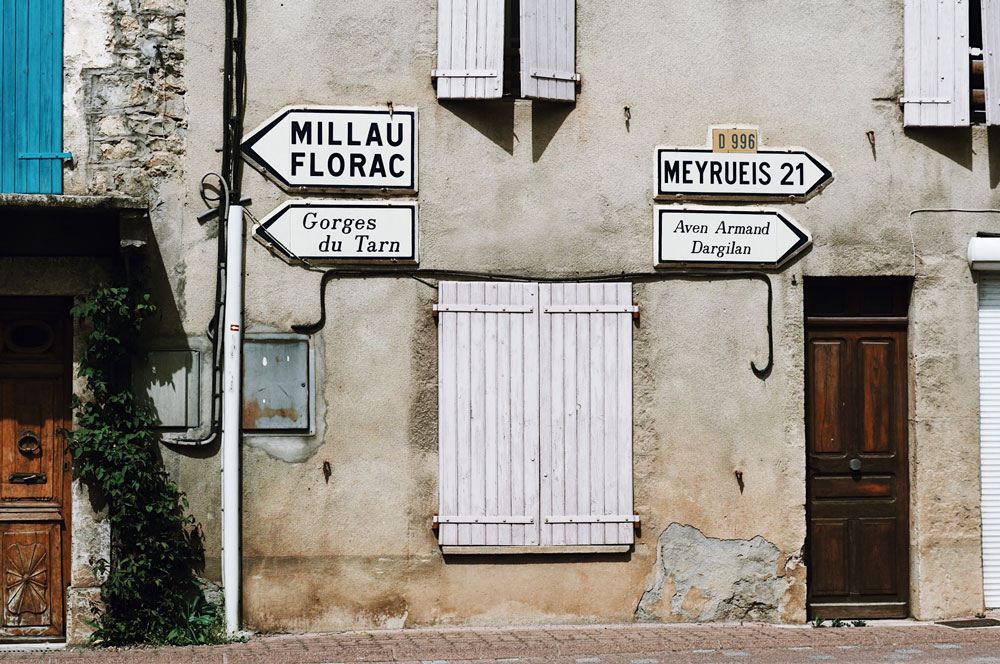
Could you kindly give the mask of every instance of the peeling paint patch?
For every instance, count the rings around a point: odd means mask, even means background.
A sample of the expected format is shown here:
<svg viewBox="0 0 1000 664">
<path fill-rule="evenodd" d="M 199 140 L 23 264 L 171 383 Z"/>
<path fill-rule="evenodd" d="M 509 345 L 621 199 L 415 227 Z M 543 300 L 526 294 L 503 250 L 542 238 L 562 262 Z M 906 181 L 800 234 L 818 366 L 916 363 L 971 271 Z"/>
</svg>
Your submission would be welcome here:
<svg viewBox="0 0 1000 664">
<path fill-rule="evenodd" d="M 790 587 L 800 583 L 804 570 L 795 556 L 784 556 L 775 545 L 759 536 L 749 540 L 725 540 L 707 537 L 694 527 L 673 522 L 659 537 L 654 580 L 643 593 L 635 613 L 637 620 L 657 620 L 682 622 L 741 621 L 746 620 L 776 622 L 784 620 L 786 600 L 799 594 L 788 592 Z"/>
</svg>

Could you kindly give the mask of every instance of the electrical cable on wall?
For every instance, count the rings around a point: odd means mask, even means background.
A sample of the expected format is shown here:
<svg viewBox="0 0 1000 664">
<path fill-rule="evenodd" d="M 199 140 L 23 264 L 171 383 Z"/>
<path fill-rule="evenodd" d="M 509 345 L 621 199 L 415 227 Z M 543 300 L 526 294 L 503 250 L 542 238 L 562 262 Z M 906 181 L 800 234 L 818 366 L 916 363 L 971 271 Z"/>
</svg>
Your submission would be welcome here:
<svg viewBox="0 0 1000 664">
<path fill-rule="evenodd" d="M 314 324 L 292 325 L 292 330 L 299 334 L 314 334 L 322 329 L 326 322 L 326 287 L 333 278 L 412 278 L 432 288 L 437 288 L 423 279 L 444 279 L 554 283 L 593 283 L 619 281 L 646 283 L 675 279 L 712 280 L 755 279 L 764 282 L 767 287 L 767 318 L 768 360 L 763 369 L 758 368 L 754 361 L 750 362 L 751 370 L 758 379 L 767 380 L 774 366 L 773 339 L 773 286 L 769 276 L 762 272 L 750 270 L 705 271 L 689 270 L 679 270 L 667 272 L 600 274 L 596 275 L 561 277 L 538 277 L 525 275 L 437 269 L 421 270 L 404 268 L 396 270 L 331 269 L 324 271 L 320 283 L 320 317 Z"/>
</svg>

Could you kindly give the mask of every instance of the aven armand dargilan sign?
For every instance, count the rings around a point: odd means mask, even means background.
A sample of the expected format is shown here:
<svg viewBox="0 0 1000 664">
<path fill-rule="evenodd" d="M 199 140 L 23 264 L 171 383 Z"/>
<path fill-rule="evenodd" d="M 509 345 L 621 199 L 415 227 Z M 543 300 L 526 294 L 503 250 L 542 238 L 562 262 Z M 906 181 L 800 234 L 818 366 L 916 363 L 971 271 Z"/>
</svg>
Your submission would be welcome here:
<svg viewBox="0 0 1000 664">
<path fill-rule="evenodd" d="M 723 267 L 779 267 L 809 246 L 811 239 L 810 234 L 793 220 L 778 210 L 752 207 L 734 208 L 687 206 L 654 206 L 654 262 L 658 267 L 691 265 Z"/>
<path fill-rule="evenodd" d="M 254 237 L 288 261 L 366 263 L 370 262 L 417 263 L 417 203 L 410 201 L 391 201 L 325 200 L 288 200 L 266 217 L 254 231 Z"/>
<path fill-rule="evenodd" d="M 417 111 L 409 108 L 369 108 L 318 106 L 285 107 L 250 133 L 240 146 L 246 159 L 287 191 L 355 191 L 374 190 L 389 193 L 411 193 L 417 191 Z"/>
</svg>

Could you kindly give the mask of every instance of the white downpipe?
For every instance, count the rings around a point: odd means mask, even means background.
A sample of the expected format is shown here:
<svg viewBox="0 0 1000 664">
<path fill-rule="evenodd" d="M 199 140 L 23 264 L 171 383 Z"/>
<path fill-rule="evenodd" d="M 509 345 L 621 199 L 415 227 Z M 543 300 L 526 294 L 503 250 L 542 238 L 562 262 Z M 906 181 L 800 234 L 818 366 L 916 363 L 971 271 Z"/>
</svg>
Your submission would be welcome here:
<svg viewBox="0 0 1000 664">
<path fill-rule="evenodd" d="M 223 393 L 222 416 L 222 567 L 226 629 L 230 636 L 240 629 L 241 561 L 240 425 L 243 285 L 244 208 L 234 204 L 229 207 L 226 226 L 226 273 L 223 347 L 224 353 L 222 389 Z"/>
</svg>

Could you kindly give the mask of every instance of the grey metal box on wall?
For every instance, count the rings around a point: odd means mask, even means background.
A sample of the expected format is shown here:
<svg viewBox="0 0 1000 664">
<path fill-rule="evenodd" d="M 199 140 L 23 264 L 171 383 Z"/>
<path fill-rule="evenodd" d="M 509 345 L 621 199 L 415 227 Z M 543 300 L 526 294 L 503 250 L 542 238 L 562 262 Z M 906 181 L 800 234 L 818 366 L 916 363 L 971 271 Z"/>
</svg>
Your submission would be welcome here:
<svg viewBox="0 0 1000 664">
<path fill-rule="evenodd" d="M 201 352 L 195 349 L 151 350 L 145 362 L 138 366 L 135 373 L 137 395 L 151 408 L 156 426 L 167 429 L 190 429 L 200 426 L 200 386 Z"/>
<path fill-rule="evenodd" d="M 275 334 L 247 336 L 244 341 L 244 366 L 242 407 L 244 431 L 260 433 L 269 432 L 311 433 L 313 426 L 313 408 L 310 345 L 307 337 Z"/>
</svg>

